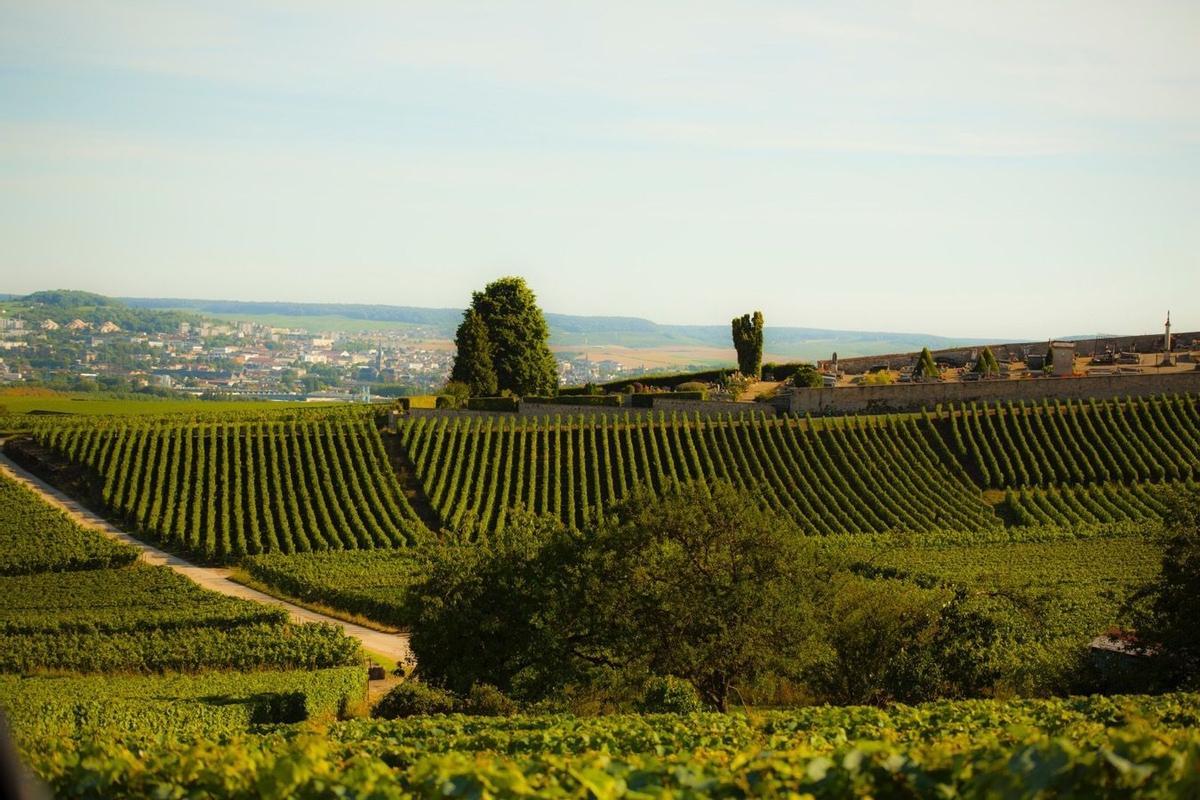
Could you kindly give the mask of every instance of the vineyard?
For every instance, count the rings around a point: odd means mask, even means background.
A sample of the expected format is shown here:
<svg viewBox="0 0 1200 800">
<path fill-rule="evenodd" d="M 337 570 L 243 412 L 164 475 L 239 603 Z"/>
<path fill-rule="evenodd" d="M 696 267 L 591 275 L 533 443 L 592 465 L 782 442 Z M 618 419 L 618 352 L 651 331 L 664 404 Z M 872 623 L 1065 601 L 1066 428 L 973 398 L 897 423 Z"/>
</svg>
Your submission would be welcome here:
<svg viewBox="0 0 1200 800">
<path fill-rule="evenodd" d="M 107 509 L 141 534 L 216 561 L 238 561 L 244 573 L 284 594 L 401 627 L 412 623 L 411 590 L 449 543 L 487 538 L 526 508 L 580 528 L 640 487 L 657 493 L 681 482 L 730 481 L 813 535 L 815 552 L 844 566 L 840 580 L 911 587 L 931 597 L 965 597 L 963 612 L 1002 631 L 997 696 L 1064 694 L 1074 690 L 1092 636 L 1130 622 L 1134 592 L 1158 575 L 1163 551 L 1150 526 L 1166 509 L 1162 486 L 1197 482 L 1195 399 L 1163 397 L 1105 403 L 939 409 L 916 415 L 818 419 L 654 417 L 419 417 L 402 420 L 396 433 L 380 434 L 372 418 L 353 409 L 37 422 L 35 442 L 81 473 Z M 279 797 L 556 795 L 565 797 L 730 796 L 1013 796 L 1037 789 L 1049 796 L 1178 796 L 1193 790 L 1200 765 L 1200 695 L 970 701 L 880 708 L 826 706 L 733 714 L 468 717 L 333 721 L 364 702 L 360 647 L 333 627 L 289 624 L 281 610 L 214 595 L 165 568 L 135 563 L 135 551 L 81 528 L 14 482 L 0 477 L 0 696 L 23 759 L 59 796 L 262 796 L 265 787 Z M 437 545 L 413 509 L 412 492 L 444 528 Z"/>
<path fill-rule="evenodd" d="M 811 533 L 954 530 L 985 530 L 1001 524 L 979 490 L 1001 489 L 1002 512 L 1017 525 L 1086 525 L 1160 518 L 1163 505 L 1153 484 L 1194 481 L 1200 473 L 1200 413 L 1193 397 L 1158 396 L 1109 402 L 975 405 L 914 415 L 772 420 L 752 413 L 716 419 L 662 414 L 646 417 L 569 416 L 546 420 L 525 417 L 417 418 L 403 422 L 398 436 L 428 499 L 446 528 L 470 535 L 501 529 L 515 507 L 557 516 L 568 526 L 582 527 L 591 514 L 602 511 L 640 486 L 656 492 L 678 481 L 727 480 L 744 487 Z"/>
<path fill-rule="evenodd" d="M 358 409 L 293 409 L 222 414 L 43 422 L 32 431 L 38 443 L 92 475 L 97 498 L 131 527 L 162 542 L 210 560 L 227 561 L 254 554 L 389 549 L 430 540 L 428 531 L 414 507 L 423 508 L 426 521 L 466 542 L 502 529 L 516 509 L 555 516 L 576 529 L 638 488 L 659 492 L 676 482 L 729 480 L 813 534 L 990 530 L 1002 526 L 1083 526 L 1156 520 L 1163 513 L 1159 484 L 1194 483 L 1200 475 L 1200 415 L 1195 397 L 1155 396 L 1102 402 L 975 404 L 906 415 L 823 418 L 769 418 L 753 413 L 702 418 L 698 415 L 428 416 L 404 418 L 386 443 L 369 415 Z"/>
<path fill-rule="evenodd" d="M 286 596 L 310 603 L 316 603 L 353 615 L 359 615 L 381 624 L 401 628 L 411 625 L 413 613 L 406 591 L 424 578 L 433 555 L 429 548 L 414 548 L 392 550 L 356 551 L 286 554 L 265 554 L 244 559 L 241 566 L 254 580 Z"/>
<path fill-rule="evenodd" d="M 1050 487 L 1063 485 L 1190 481 L 1200 478 L 1200 414 L 1195 397 L 1159 396 L 1110 401 L 975 404 L 943 413 L 937 425 L 955 453 L 984 488 Z"/>
<path fill-rule="evenodd" d="M 0 575 L 18 575 L 42 572 L 116 567 L 132 563 L 138 557 L 135 549 L 81 529 L 64 512 L 42 503 L 28 490 L 14 481 L 0 478 Z M 39 535 L 31 535 L 35 530 Z"/>
<path fill-rule="evenodd" d="M 35 746 L 55 740 L 69 741 L 76 736 L 110 735 L 113 730 L 153 732 L 153 736 L 218 736 L 245 732 L 255 725 L 334 719 L 365 701 L 361 667 L 354 666 L 315 670 L 228 672 L 142 676 L 103 675 L 28 677 L 0 675 L 0 702 L 19 741 Z"/>
<path fill-rule="evenodd" d="M 313 733 L 295 729 L 220 737 L 164 737 L 145 725 L 132 724 L 122 737 L 59 738 L 27 745 L 24 755 L 59 797 L 123 796 L 182 796 L 259 797 L 267 785 L 272 796 L 304 798 L 362 796 L 385 798 L 466 796 L 645 797 L 844 797 L 1187 796 L 1194 788 L 1200 761 L 1200 708 L 1196 695 L 1179 694 L 1154 697 L 1099 697 L 1056 700 L 938 702 L 911 708 L 822 707 L 752 714 L 501 718 L 429 717 L 391 722 L 346 722 Z"/>
<path fill-rule="evenodd" d="M 0 526 L 7 551 L 25 555 L 40 549 L 48 556 L 39 563 L 26 555 L 17 574 L 0 575 L 0 673 L 31 674 L 62 671 L 144 673 L 214 669 L 317 669 L 358 663 L 359 644 L 329 625 L 291 625 L 283 611 L 210 593 L 166 567 L 135 563 L 136 551 L 79 526 L 7 476 L 0 474 Z"/>
<path fill-rule="evenodd" d="M 514 507 L 556 516 L 569 526 L 583 527 L 590 514 L 618 502 L 639 486 L 658 491 L 680 481 L 727 480 L 751 492 L 811 533 L 988 529 L 1000 524 L 967 476 L 921 419 L 849 418 L 813 422 L 764 418 L 751 414 L 715 420 L 664 414 L 656 417 L 596 417 L 556 419 L 485 417 L 448 419 L 418 418 L 404 423 L 399 434 L 429 500 L 447 528 L 468 533 L 501 529 Z"/>
<path fill-rule="evenodd" d="M 37 442 L 92 473 L 104 506 L 123 518 L 130 527 L 160 542 L 211 560 L 232 560 L 245 554 L 398 547 L 423 539 L 426 533 L 396 481 L 379 435 L 370 418 L 360 413 L 328 411 L 318 414 L 293 414 L 225 421 L 109 419 L 99 423 L 45 425 L 36 431 Z"/>
</svg>

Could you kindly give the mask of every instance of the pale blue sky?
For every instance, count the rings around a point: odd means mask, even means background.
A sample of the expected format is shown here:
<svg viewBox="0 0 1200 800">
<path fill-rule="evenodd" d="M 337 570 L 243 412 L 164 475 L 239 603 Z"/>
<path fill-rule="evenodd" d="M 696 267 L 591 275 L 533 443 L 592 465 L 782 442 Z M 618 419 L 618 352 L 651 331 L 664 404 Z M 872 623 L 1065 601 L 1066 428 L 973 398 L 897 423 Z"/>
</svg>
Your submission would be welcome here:
<svg viewBox="0 0 1200 800">
<path fill-rule="evenodd" d="M 535 3 L 479 2 L 63 2 L 0 0 L 0 292 L 80 287 L 112 294 L 463 306 L 473 288 L 502 273 L 526 275 L 548 311 L 639 316 L 663 322 L 718 323 L 757 307 L 775 324 L 1030 338 L 1072 333 L 1153 331 L 1169 306 L 1179 328 L 1200 329 L 1200 2 L 1123 2 Z"/>
</svg>

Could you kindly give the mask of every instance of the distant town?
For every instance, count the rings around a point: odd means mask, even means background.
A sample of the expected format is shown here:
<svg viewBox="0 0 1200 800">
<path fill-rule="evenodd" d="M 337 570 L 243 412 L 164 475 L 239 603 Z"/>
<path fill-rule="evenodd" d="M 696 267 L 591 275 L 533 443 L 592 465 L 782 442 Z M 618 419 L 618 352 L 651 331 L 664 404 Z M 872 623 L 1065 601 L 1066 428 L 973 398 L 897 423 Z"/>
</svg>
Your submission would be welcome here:
<svg viewBox="0 0 1200 800">
<path fill-rule="evenodd" d="M 45 305 L 38 314 L 20 313 L 23 309 L 5 309 L 0 316 L 0 384 L 36 383 L 63 390 L 146 391 L 207 397 L 329 401 L 432 392 L 446 384 L 454 354 L 452 342 L 427 339 L 421 331 L 391 330 L 312 332 L 306 329 L 269 326 L 255 321 L 216 321 L 198 317 L 180 320 L 167 330 L 162 312 L 143 312 L 125 317 L 146 323 L 130 325 L 92 313 L 92 320 L 55 312 L 56 305 Z M 576 385 L 638 375 L 646 370 L 608 359 L 592 360 L 585 355 L 557 361 L 559 385 Z"/>
</svg>

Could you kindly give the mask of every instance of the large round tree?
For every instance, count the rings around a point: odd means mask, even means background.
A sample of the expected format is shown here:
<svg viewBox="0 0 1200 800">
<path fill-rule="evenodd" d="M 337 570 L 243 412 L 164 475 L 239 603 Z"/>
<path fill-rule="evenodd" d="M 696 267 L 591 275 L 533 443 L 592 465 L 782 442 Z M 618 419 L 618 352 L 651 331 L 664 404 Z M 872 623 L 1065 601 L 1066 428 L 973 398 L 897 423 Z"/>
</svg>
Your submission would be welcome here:
<svg viewBox="0 0 1200 800">
<path fill-rule="evenodd" d="M 490 351 L 498 391 L 507 390 L 519 396 L 550 394 L 556 389 L 557 383 L 554 359 L 548 347 L 549 328 L 533 293 L 521 277 L 505 277 L 488 284 L 483 291 L 473 293 L 471 308 L 464 320 L 463 327 L 475 327 L 469 316 L 474 313 L 482 323 Z M 464 362 L 460 370 L 460 361 L 479 359 L 479 349 L 469 348 L 465 353 L 459 350 L 453 372 L 478 373 L 478 365 L 468 370 Z M 477 339 L 479 332 L 475 331 L 472 338 Z"/>
</svg>

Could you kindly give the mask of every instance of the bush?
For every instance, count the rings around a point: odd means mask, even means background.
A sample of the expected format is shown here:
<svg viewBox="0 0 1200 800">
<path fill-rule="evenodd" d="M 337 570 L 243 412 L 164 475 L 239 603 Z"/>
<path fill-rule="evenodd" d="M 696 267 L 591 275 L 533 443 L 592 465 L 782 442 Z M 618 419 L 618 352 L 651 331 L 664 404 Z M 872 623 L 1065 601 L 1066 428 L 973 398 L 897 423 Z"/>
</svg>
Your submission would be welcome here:
<svg viewBox="0 0 1200 800">
<path fill-rule="evenodd" d="M 470 690 L 465 701 L 464 708 L 466 713 L 481 716 L 513 716 L 520 710 L 515 702 L 494 686 L 484 683 L 476 683 Z"/>
<path fill-rule="evenodd" d="M 617 690 L 616 703 L 636 703 L 647 675 L 673 675 L 690 682 L 707 704 L 724 711 L 735 686 L 749 686 L 767 678 L 799 678 L 808 655 L 812 614 L 805 586 L 827 584 L 814 545 L 727 482 L 675 486 L 657 498 L 639 492 L 626 496 L 587 536 L 563 529 L 556 519 L 526 517 L 510 524 L 485 547 L 465 548 L 458 561 L 435 562 L 425 582 L 414 590 L 419 610 L 412 627 L 412 648 L 422 673 L 465 695 L 475 684 L 490 683 L 520 701 L 535 703 L 573 691 L 586 695 Z"/>
<path fill-rule="evenodd" d="M 629 396 L 630 406 L 634 408 L 652 408 L 654 398 L 661 395 L 658 393 L 634 393 Z"/>
<path fill-rule="evenodd" d="M 792 385 L 797 387 L 820 388 L 824 387 L 824 378 L 822 374 L 812 366 L 806 365 L 801 365 L 791 376 Z"/>
<path fill-rule="evenodd" d="M 768 362 L 763 365 L 763 380 L 768 380 L 767 376 L 769 373 L 774 381 L 785 381 L 799 370 L 804 368 L 813 369 L 812 365 L 805 362 L 780 363 Z"/>
<path fill-rule="evenodd" d="M 470 397 L 470 386 L 464 383 L 460 380 L 451 380 L 442 387 L 442 392 L 444 396 L 452 398 L 453 405 L 449 408 L 461 408 L 467 404 L 467 398 Z"/>
<path fill-rule="evenodd" d="M 696 688 L 688 681 L 671 675 L 654 677 L 648 683 L 644 694 L 638 706 L 638 711 L 644 713 L 660 713 L 687 714 L 703 712 L 705 707 Z"/>
<path fill-rule="evenodd" d="M 708 384 L 698 381 L 688 381 L 675 386 L 675 392 L 701 392 L 706 393 L 709 388 Z"/>
<path fill-rule="evenodd" d="M 722 385 L 725 391 L 729 393 L 736 401 L 749 387 L 753 381 L 750 377 L 746 376 L 739 372 L 735 372 L 723 378 Z"/>
<path fill-rule="evenodd" d="M 449 402 L 453 402 L 454 398 L 448 395 L 441 396 L 425 395 L 418 395 L 416 396 L 398 397 L 395 402 L 401 408 L 405 410 L 418 409 L 430 409 L 442 407 L 438 402 L 444 396 Z"/>
<path fill-rule="evenodd" d="M 451 714 L 459 710 L 459 701 L 453 694 L 415 679 L 409 679 L 393 688 L 377 703 L 372 712 L 372 717 L 384 719 L 393 719 L 434 714 Z"/>
<path fill-rule="evenodd" d="M 466 406 L 468 410 L 510 412 L 515 412 L 519 410 L 519 405 L 520 401 L 514 397 L 478 397 L 468 399 Z"/>
<path fill-rule="evenodd" d="M 627 378 L 602 384 L 599 388 L 609 392 L 624 392 L 633 387 L 669 389 L 686 382 L 716 383 L 728 372 L 727 368 L 688 373 L 681 373 L 657 375 L 644 375 L 632 378 Z M 560 390 L 560 394 L 565 393 L 572 393 L 572 390 Z M 642 391 L 640 388 L 634 391 Z"/>
<path fill-rule="evenodd" d="M 1178 487 L 1164 493 L 1162 499 L 1168 508 L 1161 574 L 1139 593 L 1147 606 L 1138 613 L 1140 643 L 1151 657 L 1151 663 L 1159 673 L 1158 678 L 1168 688 L 1181 687 L 1190 691 L 1200 686 L 1200 492 L 1190 487 Z"/>
</svg>

